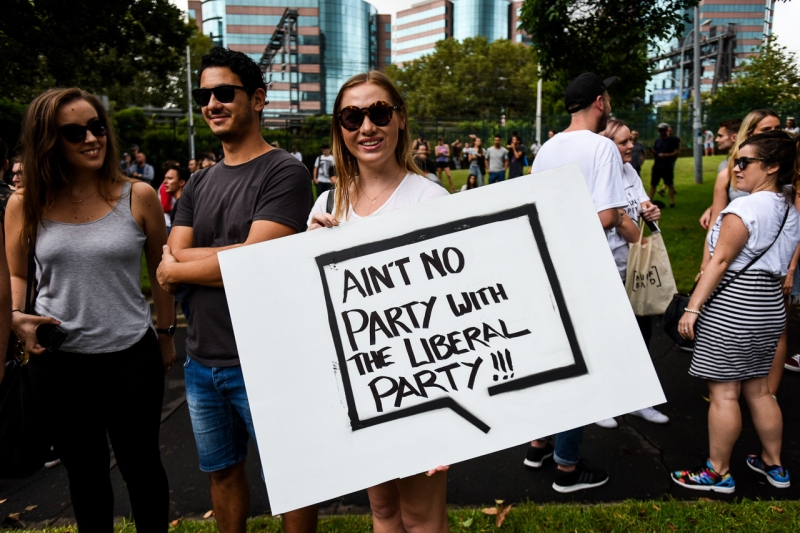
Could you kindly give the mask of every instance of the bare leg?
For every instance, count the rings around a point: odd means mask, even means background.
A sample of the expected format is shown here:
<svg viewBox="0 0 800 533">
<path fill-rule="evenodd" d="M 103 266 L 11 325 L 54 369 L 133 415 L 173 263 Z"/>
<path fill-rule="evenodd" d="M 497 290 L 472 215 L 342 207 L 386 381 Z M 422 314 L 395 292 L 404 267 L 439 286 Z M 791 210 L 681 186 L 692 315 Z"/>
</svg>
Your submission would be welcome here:
<svg viewBox="0 0 800 533">
<path fill-rule="evenodd" d="M 786 298 L 787 320 L 785 328 L 779 340 L 776 350 L 774 359 L 767 378 L 768 382 L 769 390 L 772 395 L 776 395 L 780 386 L 788 351 L 788 330 L 789 300 Z"/>
<path fill-rule="evenodd" d="M 721 382 L 707 381 L 710 399 L 710 406 L 708 415 L 709 437 L 709 458 L 715 471 L 723 475 L 729 471 L 730 465 L 730 459 L 733 447 L 741 432 L 741 413 L 738 400 L 741 388 L 741 382 Z"/>
<path fill-rule="evenodd" d="M 400 508 L 400 499 L 399 490 L 395 479 L 372 487 L 368 488 L 368 494 L 372 511 L 373 521 L 373 529 L 375 533 L 405 533 Z"/>
<path fill-rule="evenodd" d="M 669 200 L 671 205 L 674 205 L 675 201 L 675 192 L 674 185 L 670 185 L 667 187 L 669 191 Z"/>
<path fill-rule="evenodd" d="M 445 167 L 445 172 L 448 178 L 450 184 L 450 188 L 451 192 L 454 192 L 454 188 L 452 176 L 449 167 Z"/>
<path fill-rule="evenodd" d="M 420 474 L 406 478 L 390 481 L 368 489 L 373 515 L 374 533 L 430 533 L 449 532 L 449 526 L 446 508 L 446 483 L 447 477 L 445 472 L 439 472 L 431 476 Z"/>
<path fill-rule="evenodd" d="M 442 533 L 449 532 L 449 526 L 446 505 L 447 472 L 438 472 L 431 476 L 421 474 L 396 480 L 400 498 L 400 507 L 403 525 L 408 533 Z"/>
<path fill-rule="evenodd" d="M 223 470 L 210 473 L 212 504 L 220 533 L 244 533 L 246 529 L 246 521 L 249 510 L 249 489 L 245 469 L 245 460 Z"/>
<path fill-rule="evenodd" d="M 781 455 L 783 423 L 781 410 L 777 402 L 770 393 L 766 378 L 757 378 L 744 381 L 742 385 L 742 391 L 752 415 L 753 422 L 762 444 L 762 458 L 767 465 L 781 465 L 780 453 Z"/>
<path fill-rule="evenodd" d="M 318 515 L 318 504 L 313 505 L 285 513 L 281 515 L 283 530 L 286 533 L 313 533 L 317 531 Z"/>
</svg>

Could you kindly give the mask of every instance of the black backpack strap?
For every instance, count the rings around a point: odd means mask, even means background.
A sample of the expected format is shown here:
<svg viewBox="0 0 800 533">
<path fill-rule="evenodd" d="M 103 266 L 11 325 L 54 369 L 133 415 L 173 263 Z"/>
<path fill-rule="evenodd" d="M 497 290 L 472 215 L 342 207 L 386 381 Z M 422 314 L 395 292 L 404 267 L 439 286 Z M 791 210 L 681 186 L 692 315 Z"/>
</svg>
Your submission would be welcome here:
<svg viewBox="0 0 800 533">
<path fill-rule="evenodd" d="M 24 310 L 25 314 L 33 314 L 33 302 L 35 298 L 35 287 L 36 283 L 35 256 L 36 234 L 36 229 L 33 230 L 29 245 L 27 257 L 28 261 L 28 267 L 26 289 L 25 309 Z"/>
<path fill-rule="evenodd" d="M 328 190 L 328 195 L 326 205 L 326 211 L 329 215 L 333 213 L 335 196 L 335 186 Z"/>
</svg>

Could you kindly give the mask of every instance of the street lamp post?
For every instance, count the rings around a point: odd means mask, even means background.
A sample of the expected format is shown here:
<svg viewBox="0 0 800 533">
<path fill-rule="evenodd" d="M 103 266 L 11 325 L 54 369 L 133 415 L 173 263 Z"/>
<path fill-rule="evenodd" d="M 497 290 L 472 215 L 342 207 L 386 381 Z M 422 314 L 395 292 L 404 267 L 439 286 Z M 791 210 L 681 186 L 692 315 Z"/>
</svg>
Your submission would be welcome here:
<svg viewBox="0 0 800 533">
<path fill-rule="evenodd" d="M 536 114 L 536 139 L 537 143 L 541 144 L 541 136 L 542 114 L 542 88 L 543 84 L 541 74 L 541 64 L 539 64 L 538 67 L 537 95 Z"/>
<path fill-rule="evenodd" d="M 694 184 L 703 184 L 702 166 L 703 148 L 702 113 L 701 81 L 700 71 L 702 64 L 700 50 L 700 27 L 710 23 L 710 19 L 701 23 L 699 19 L 700 15 L 699 10 L 699 6 L 694 7 L 694 25 L 693 30 L 694 34 L 693 47 L 693 77 L 694 91 L 693 124 L 694 142 L 693 146 L 694 162 Z"/>
</svg>

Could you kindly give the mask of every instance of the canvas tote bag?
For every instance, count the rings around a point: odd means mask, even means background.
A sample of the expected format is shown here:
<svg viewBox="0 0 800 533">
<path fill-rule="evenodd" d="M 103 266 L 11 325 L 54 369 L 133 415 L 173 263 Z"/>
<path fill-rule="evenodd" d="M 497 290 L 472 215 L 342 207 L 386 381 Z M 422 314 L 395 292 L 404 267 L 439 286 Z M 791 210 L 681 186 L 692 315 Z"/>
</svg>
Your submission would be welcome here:
<svg viewBox="0 0 800 533">
<path fill-rule="evenodd" d="M 666 248 L 660 230 L 654 225 L 655 229 L 650 236 L 646 244 L 642 244 L 645 222 L 640 220 L 640 236 L 638 242 L 631 245 L 629 252 L 626 281 L 626 290 L 635 315 L 642 316 L 663 315 L 677 290 Z"/>
</svg>

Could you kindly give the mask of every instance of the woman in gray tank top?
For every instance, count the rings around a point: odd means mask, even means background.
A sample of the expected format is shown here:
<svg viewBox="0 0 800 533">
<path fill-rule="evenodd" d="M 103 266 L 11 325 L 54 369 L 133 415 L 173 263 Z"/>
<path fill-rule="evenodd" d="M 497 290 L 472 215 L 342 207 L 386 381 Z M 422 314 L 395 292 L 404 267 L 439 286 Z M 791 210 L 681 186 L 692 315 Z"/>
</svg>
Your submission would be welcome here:
<svg viewBox="0 0 800 533">
<path fill-rule="evenodd" d="M 134 518 L 138 531 L 167 531 L 169 498 L 167 477 L 160 459 L 159 434 L 165 371 L 171 367 L 175 358 L 172 297 L 154 284 L 153 293 L 159 324 L 157 336 L 139 281 L 143 251 L 153 280 L 167 236 L 165 224 L 156 192 L 146 183 L 133 181 L 119 174 L 117 154 L 105 109 L 97 98 L 79 89 L 52 89 L 35 98 L 26 112 L 22 138 L 25 188 L 9 200 L 6 217 L 6 242 L 13 298 L 12 329 L 30 352 L 30 378 L 45 417 L 45 429 L 67 471 L 75 516 L 81 531 L 112 531 L 114 507 L 109 468 L 108 438 L 128 489 Z M 36 337 L 36 328 L 44 324 L 57 324 L 69 335 L 58 347 Z M 34 284 L 33 314 L 25 314 L 26 283 Z M 28 280 L 28 248 L 35 250 L 35 279 Z"/>
</svg>

